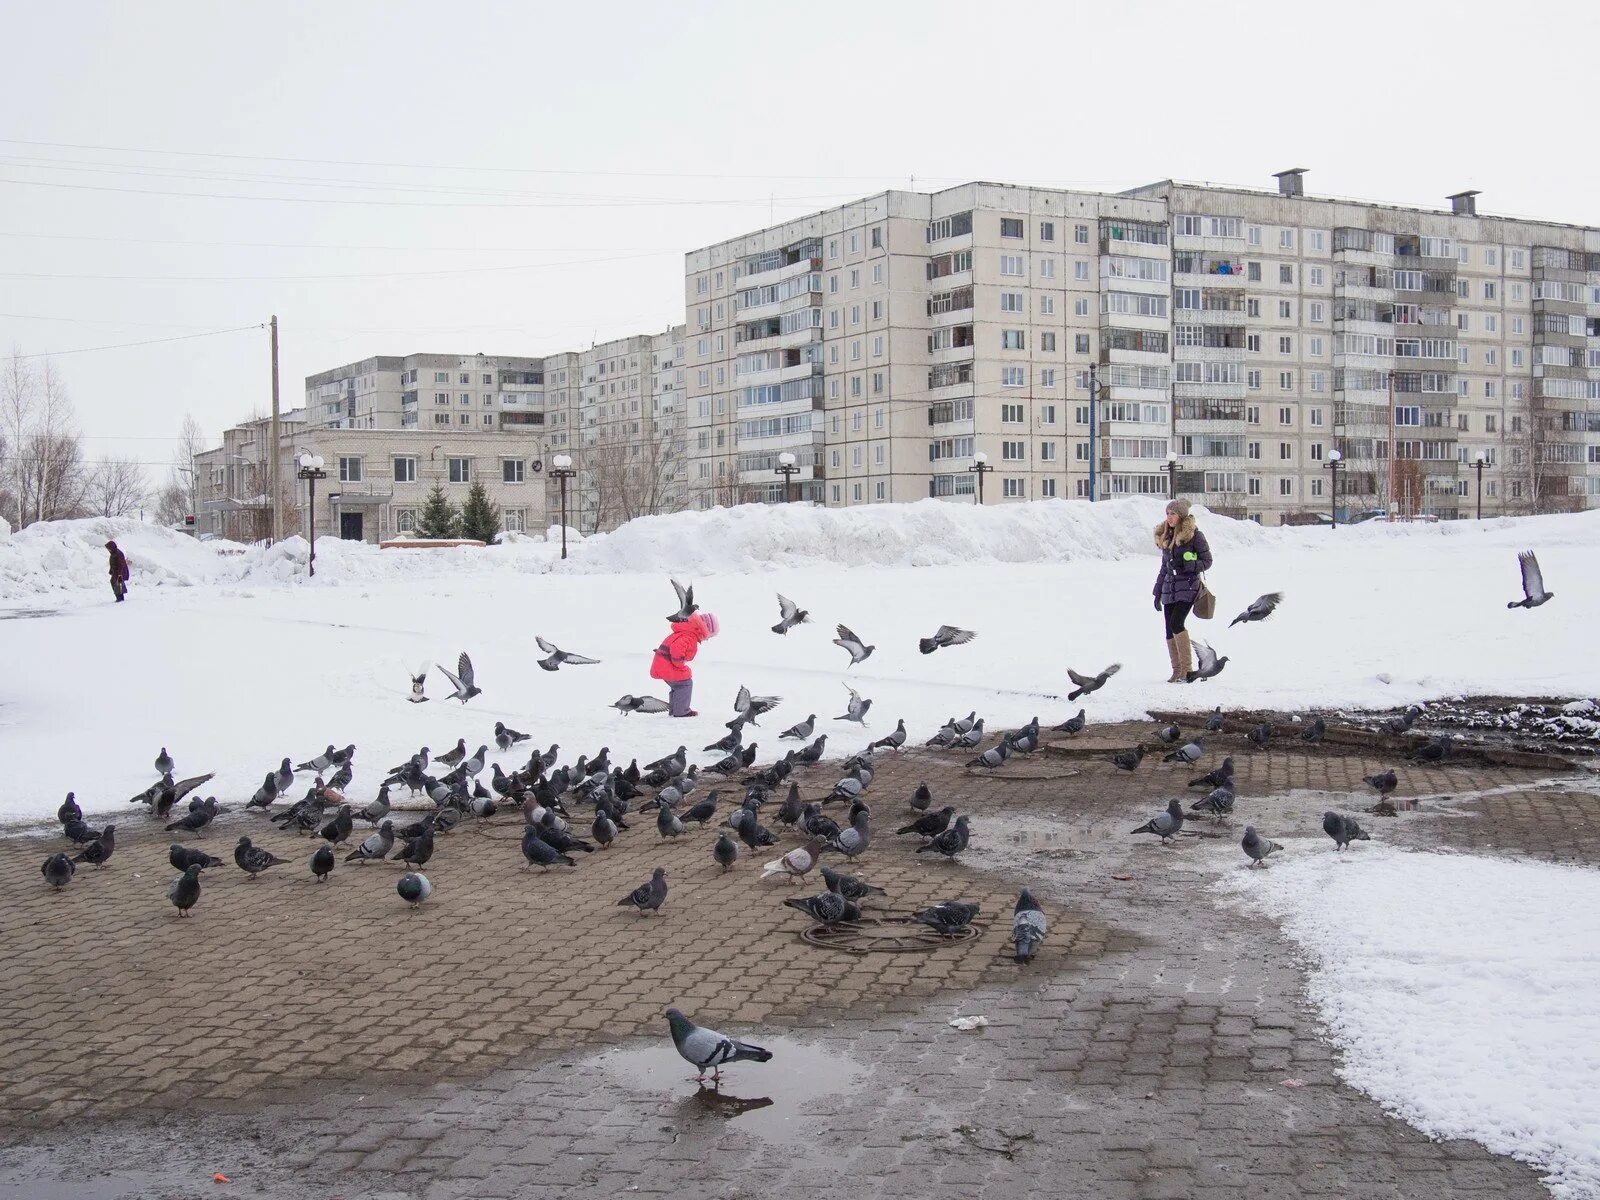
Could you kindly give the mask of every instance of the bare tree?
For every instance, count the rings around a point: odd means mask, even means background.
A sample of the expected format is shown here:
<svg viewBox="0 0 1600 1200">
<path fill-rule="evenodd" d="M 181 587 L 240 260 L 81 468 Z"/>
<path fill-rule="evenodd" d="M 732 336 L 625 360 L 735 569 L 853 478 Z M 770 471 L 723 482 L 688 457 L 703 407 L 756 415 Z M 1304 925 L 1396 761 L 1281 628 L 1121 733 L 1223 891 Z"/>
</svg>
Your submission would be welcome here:
<svg viewBox="0 0 1600 1200">
<path fill-rule="evenodd" d="M 86 508 L 95 515 L 106 517 L 118 517 L 131 515 L 143 507 L 148 495 L 148 484 L 142 468 L 138 463 L 127 459 L 102 458 L 88 472 L 85 502 Z"/>
<path fill-rule="evenodd" d="M 188 492 L 175 475 L 155 493 L 153 500 L 154 516 L 159 523 L 169 526 L 180 526 L 184 524 L 184 518 L 190 514 Z"/>
<path fill-rule="evenodd" d="M 670 424 L 647 422 L 641 432 L 619 433 L 610 440 L 591 448 L 586 455 L 586 510 L 596 529 L 613 529 L 637 517 L 681 511 L 688 503 L 686 448 Z"/>
<path fill-rule="evenodd" d="M 181 524 L 185 516 L 195 515 L 198 511 L 199 489 L 195 463 L 198 456 L 209 449 L 203 429 L 192 414 L 185 414 L 173 454 L 168 484 L 162 491 L 159 499 L 171 509 L 182 509 L 169 516 L 161 516 L 164 523 Z"/>
<path fill-rule="evenodd" d="M 0 475 L 5 481 L 5 500 L 18 528 L 37 521 L 61 519 L 82 515 L 86 483 L 81 438 L 77 430 L 73 408 L 63 380 L 48 360 L 36 367 L 33 361 L 14 349 L 0 375 L 0 439 L 4 445 L 4 460 L 0 464 Z"/>
<path fill-rule="evenodd" d="M 26 523 L 25 448 L 32 431 L 38 384 L 31 360 L 23 358 L 20 349 L 14 346 L 0 374 L 0 449 L 3 453 L 2 466 L 13 527 L 20 529 Z"/>
</svg>

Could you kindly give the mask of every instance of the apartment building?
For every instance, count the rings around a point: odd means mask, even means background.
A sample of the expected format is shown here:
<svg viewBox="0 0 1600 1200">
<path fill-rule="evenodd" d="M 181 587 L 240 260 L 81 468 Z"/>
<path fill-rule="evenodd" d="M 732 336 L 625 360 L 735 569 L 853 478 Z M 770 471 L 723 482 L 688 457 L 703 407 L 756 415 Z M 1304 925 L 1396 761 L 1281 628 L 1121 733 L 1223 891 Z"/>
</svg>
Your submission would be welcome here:
<svg viewBox="0 0 1600 1200">
<path fill-rule="evenodd" d="M 1332 508 L 1331 450 L 1340 451 L 1339 508 L 1465 515 L 1476 456 L 1485 457 L 1485 512 L 1600 504 L 1600 230 L 1480 215 L 1469 192 L 1441 212 L 1306 196 L 1303 169 L 1280 172 L 1276 192 L 1157 183 L 1117 196 L 975 183 L 932 194 L 888 192 L 691 252 L 685 262 L 689 484 L 699 506 L 783 498 L 778 455 L 796 456 L 804 498 L 832 506 L 957 496 L 991 501 L 1182 493 L 1222 510 L 1273 523 Z"/>
<path fill-rule="evenodd" d="M 401 357 L 381 356 L 368 358 L 308 377 L 305 386 L 306 422 L 330 428 L 361 429 L 427 428 L 456 431 L 494 429 L 503 424 L 543 426 L 543 360 L 517 356 L 415 354 Z"/>
</svg>

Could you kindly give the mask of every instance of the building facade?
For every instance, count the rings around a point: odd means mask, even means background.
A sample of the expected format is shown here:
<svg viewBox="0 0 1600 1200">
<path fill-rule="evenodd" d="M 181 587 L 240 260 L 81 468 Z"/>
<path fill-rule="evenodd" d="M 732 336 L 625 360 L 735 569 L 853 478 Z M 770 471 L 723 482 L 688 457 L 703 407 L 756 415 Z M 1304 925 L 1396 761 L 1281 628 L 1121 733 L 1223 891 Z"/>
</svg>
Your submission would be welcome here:
<svg viewBox="0 0 1600 1200">
<path fill-rule="evenodd" d="M 402 357 L 375 356 L 306 378 L 305 422 L 327 428 L 356 429 L 426 428 L 451 432 L 492 430 L 504 424 L 543 426 L 543 367 L 541 358 L 471 354 L 415 354 Z"/>
</svg>

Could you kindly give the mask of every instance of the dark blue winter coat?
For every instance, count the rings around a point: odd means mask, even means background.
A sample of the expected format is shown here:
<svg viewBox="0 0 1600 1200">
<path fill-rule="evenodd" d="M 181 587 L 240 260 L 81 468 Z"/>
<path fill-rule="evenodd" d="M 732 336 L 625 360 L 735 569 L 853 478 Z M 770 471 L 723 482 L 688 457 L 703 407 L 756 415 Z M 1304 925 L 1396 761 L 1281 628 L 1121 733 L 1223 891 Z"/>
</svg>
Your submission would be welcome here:
<svg viewBox="0 0 1600 1200">
<path fill-rule="evenodd" d="M 1169 529 L 1164 521 L 1155 529 L 1155 541 L 1161 552 L 1161 562 L 1153 589 L 1153 595 L 1160 604 L 1193 603 L 1198 594 L 1201 574 L 1211 567 L 1213 559 L 1208 544 L 1192 516 L 1186 514 L 1175 529 Z"/>
</svg>

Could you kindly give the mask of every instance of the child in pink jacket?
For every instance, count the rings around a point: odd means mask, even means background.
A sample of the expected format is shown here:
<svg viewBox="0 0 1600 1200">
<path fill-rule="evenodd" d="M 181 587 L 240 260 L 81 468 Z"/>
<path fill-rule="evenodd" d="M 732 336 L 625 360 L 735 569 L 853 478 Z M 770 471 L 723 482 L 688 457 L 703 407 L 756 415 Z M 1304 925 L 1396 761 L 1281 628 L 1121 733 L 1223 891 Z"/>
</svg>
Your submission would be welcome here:
<svg viewBox="0 0 1600 1200">
<path fill-rule="evenodd" d="M 693 687 L 692 673 L 688 665 L 695 656 L 701 643 L 717 634 L 720 625 L 714 614 L 700 611 L 683 621 L 671 622 L 671 633 L 656 650 L 650 671 L 650 677 L 667 682 L 669 691 L 670 715 L 674 717 L 693 717 L 699 715 L 690 707 Z"/>
</svg>

